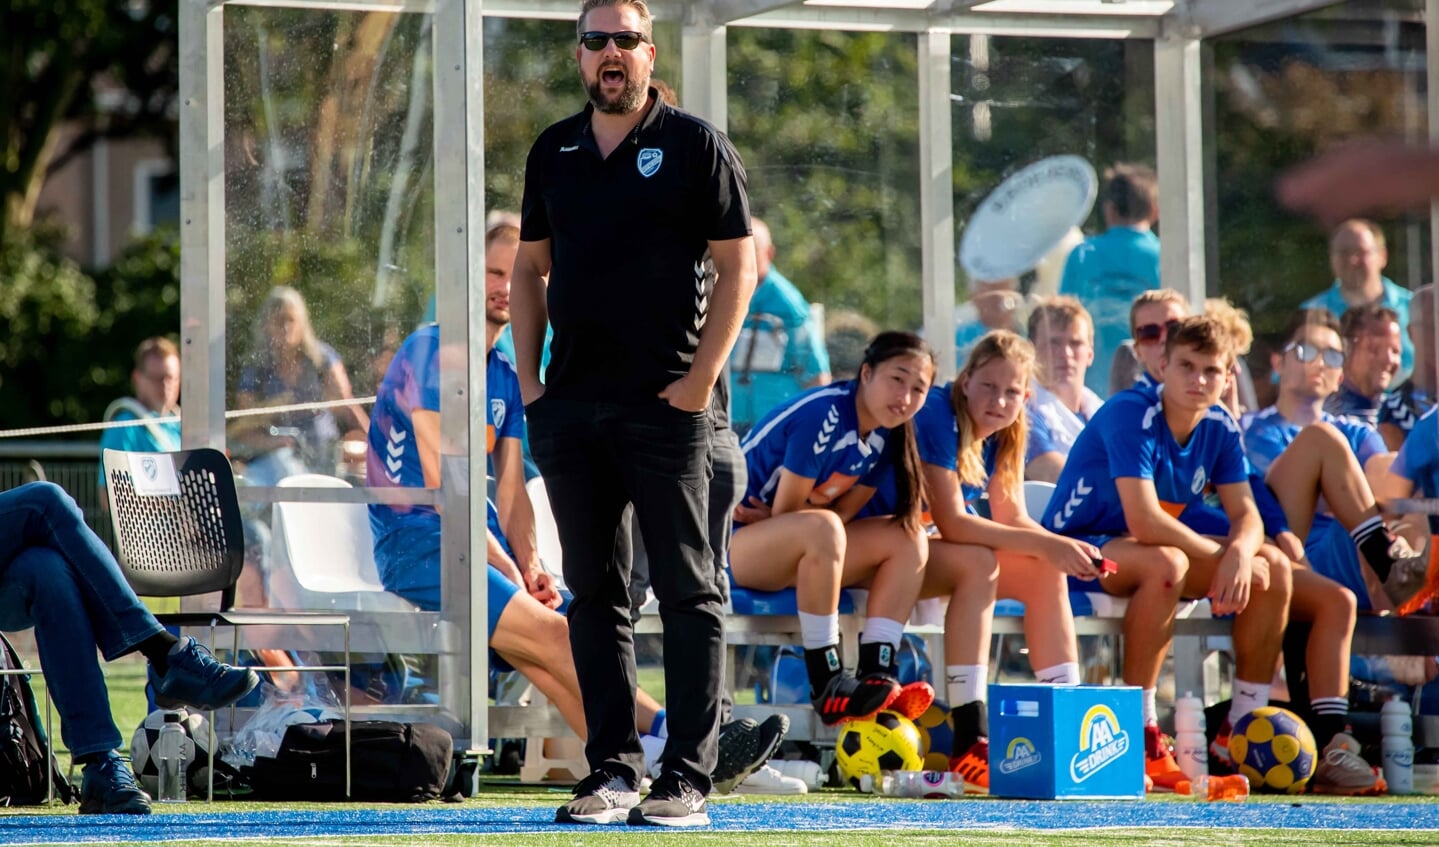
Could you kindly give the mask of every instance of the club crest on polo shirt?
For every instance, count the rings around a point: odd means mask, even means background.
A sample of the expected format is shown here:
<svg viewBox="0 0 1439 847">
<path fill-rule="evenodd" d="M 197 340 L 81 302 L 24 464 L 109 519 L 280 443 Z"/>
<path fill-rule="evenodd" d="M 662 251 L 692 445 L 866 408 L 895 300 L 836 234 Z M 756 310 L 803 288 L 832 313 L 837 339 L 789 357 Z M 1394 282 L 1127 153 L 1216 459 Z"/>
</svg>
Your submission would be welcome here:
<svg viewBox="0 0 1439 847">
<path fill-rule="evenodd" d="M 646 178 L 652 177 L 661 167 L 664 153 L 660 148 L 644 148 L 638 151 L 637 166 L 640 175 Z"/>
</svg>

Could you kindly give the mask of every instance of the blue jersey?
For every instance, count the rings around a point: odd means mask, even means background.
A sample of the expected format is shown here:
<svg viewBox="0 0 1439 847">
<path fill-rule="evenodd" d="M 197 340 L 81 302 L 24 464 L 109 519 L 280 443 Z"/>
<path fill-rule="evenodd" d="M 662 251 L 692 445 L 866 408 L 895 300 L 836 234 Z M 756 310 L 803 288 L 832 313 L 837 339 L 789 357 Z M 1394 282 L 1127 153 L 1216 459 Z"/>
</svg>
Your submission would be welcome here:
<svg viewBox="0 0 1439 847">
<path fill-rule="evenodd" d="M 430 323 L 413 332 L 396 353 L 377 392 L 368 435 L 367 484 L 376 487 L 424 487 L 424 476 L 413 424 L 413 411 L 439 411 L 439 327 Z M 524 415 L 516 372 L 504 354 L 492 349 L 487 360 L 487 453 L 492 451 L 499 438 L 521 438 L 524 430 Z M 372 528 L 377 542 L 388 532 L 406 524 L 435 522 L 439 517 L 432 507 L 419 505 L 397 507 L 375 504 L 369 506 Z"/>
<path fill-rule="evenodd" d="M 1266 474 L 1270 466 L 1302 430 L 1303 426 L 1288 420 L 1272 405 L 1254 415 L 1244 436 L 1245 453 L 1257 473 Z M 1371 457 L 1388 451 L 1381 437 L 1373 427 L 1347 419 L 1338 418 L 1323 411 L 1318 420 L 1332 425 L 1344 436 L 1362 467 Z"/>
<path fill-rule="evenodd" d="M 487 356 L 486 387 L 488 412 L 486 453 L 492 453 L 500 438 L 522 439 L 524 435 L 524 410 L 516 370 L 510 359 L 498 349 L 492 349 Z"/>
<path fill-rule="evenodd" d="M 951 401 L 952 383 L 931 388 L 922 407 L 913 420 L 919 457 L 922 463 L 933 465 L 952 471 L 957 471 L 959 430 Z M 885 471 L 874 496 L 859 513 L 859 517 L 894 514 L 897 502 L 893 467 Z M 988 438 L 981 451 L 986 479 L 994 473 L 997 438 Z M 973 512 L 972 504 L 984 496 L 985 485 L 962 484 L 962 493 L 968 511 Z"/>
<path fill-rule="evenodd" d="M 1406 438 L 1391 467 L 1391 472 L 1411 482 L 1415 487 L 1415 497 L 1439 497 L 1439 409 L 1433 409 L 1420 418 Z"/>
<path fill-rule="evenodd" d="M 429 324 L 419 329 L 406 339 L 391 362 L 377 392 L 368 432 L 367 485 L 374 487 L 424 487 L 425 483 L 413 422 L 414 411 L 439 411 L 439 332 L 437 324 Z M 439 518 L 433 507 L 421 505 L 393 506 L 371 504 L 369 508 L 371 526 L 377 545 L 391 531 L 404 526 L 436 522 Z"/>
<path fill-rule="evenodd" d="M 1379 424 L 1389 424 L 1396 427 L 1406 435 L 1411 431 L 1420 417 L 1435 406 L 1434 398 L 1427 392 L 1417 387 L 1411 379 L 1383 396 L 1378 416 Z"/>
<path fill-rule="evenodd" d="M 888 465 L 887 449 L 888 429 L 877 428 L 864 437 L 859 434 L 856 406 L 856 380 L 810 389 L 771 411 L 754 426 L 741 442 L 748 471 L 746 502 L 752 497 L 771 505 L 783 470 L 814 481 L 806 500 L 811 505 L 828 507 L 857 484 L 876 487 Z"/>
<path fill-rule="evenodd" d="M 1167 426 L 1160 394 L 1137 387 L 1119 393 L 1101 408 L 1075 442 L 1041 522 L 1045 528 L 1068 535 L 1126 535 L 1128 530 L 1115 480 L 1122 477 L 1152 480 L 1161 508 L 1176 519 L 1192 504 L 1202 503 L 1206 486 L 1244 482 L 1248 475 L 1238 424 L 1220 405 L 1210 407 L 1183 446 L 1178 444 Z"/>
<path fill-rule="evenodd" d="M 1324 410 L 1333 416 L 1363 424 L 1377 427 L 1381 408 L 1384 397 L 1382 393 L 1377 397 L 1370 397 L 1358 392 L 1346 378 L 1341 383 L 1337 391 L 1325 400 Z"/>
</svg>

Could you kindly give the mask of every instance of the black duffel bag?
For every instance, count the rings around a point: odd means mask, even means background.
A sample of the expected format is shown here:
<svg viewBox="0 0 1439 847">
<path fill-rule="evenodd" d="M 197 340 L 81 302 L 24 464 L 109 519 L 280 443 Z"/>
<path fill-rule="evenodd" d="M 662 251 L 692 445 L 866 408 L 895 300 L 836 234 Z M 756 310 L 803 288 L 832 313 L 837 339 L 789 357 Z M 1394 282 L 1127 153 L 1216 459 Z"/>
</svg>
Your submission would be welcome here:
<svg viewBox="0 0 1439 847">
<path fill-rule="evenodd" d="M 382 721 L 359 721 L 351 724 L 351 799 L 359 801 L 410 803 L 438 799 L 448 777 L 453 750 L 452 736 L 443 729 L 429 724 Z M 267 800 L 345 801 L 345 724 L 344 720 L 289 726 L 275 758 L 258 757 L 249 775 L 255 798 Z"/>
</svg>

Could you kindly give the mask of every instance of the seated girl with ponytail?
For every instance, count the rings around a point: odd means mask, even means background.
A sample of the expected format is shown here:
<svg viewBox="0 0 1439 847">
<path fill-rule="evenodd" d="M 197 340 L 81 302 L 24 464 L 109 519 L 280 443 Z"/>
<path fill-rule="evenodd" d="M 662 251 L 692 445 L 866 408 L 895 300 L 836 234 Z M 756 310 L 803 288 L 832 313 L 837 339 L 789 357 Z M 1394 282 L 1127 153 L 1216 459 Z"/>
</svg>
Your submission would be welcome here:
<svg viewBox="0 0 1439 847">
<path fill-rule="evenodd" d="M 869 344 L 856 379 L 813 389 L 789 399 L 762 418 L 742 441 L 749 476 L 745 501 L 736 509 L 730 559 L 734 585 L 764 592 L 795 587 L 812 703 L 826 725 L 869 717 L 888 707 L 912 717 L 920 715 L 933 700 L 933 688 L 922 682 L 901 688 L 894 675 L 897 646 L 922 584 L 927 545 L 921 518 L 923 487 L 912 421 L 929 390 L 935 369 L 933 353 L 921 338 L 908 332 L 883 332 Z M 870 590 L 855 676 L 845 672 L 839 654 L 838 606 L 841 587 L 863 587 Z M 895 480 L 894 508 L 882 515 L 857 519 L 879 480 L 890 474 Z"/>
</svg>

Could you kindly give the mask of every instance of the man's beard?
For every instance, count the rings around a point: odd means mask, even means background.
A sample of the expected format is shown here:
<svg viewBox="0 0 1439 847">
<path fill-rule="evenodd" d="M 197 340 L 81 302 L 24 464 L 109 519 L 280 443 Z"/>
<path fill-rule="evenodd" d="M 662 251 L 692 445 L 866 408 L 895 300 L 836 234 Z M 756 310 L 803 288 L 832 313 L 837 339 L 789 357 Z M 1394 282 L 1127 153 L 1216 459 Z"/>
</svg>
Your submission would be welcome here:
<svg viewBox="0 0 1439 847">
<path fill-rule="evenodd" d="M 624 85 L 619 95 L 614 100 L 606 101 L 601 89 L 602 70 L 597 72 L 593 81 L 586 85 L 589 99 L 597 111 L 607 114 L 630 114 L 641 109 L 648 97 L 649 77 L 642 80 L 626 73 Z"/>
<path fill-rule="evenodd" d="M 510 322 L 510 313 L 508 309 L 502 309 L 488 308 L 486 312 L 486 319 L 488 323 L 502 328 Z"/>
</svg>

